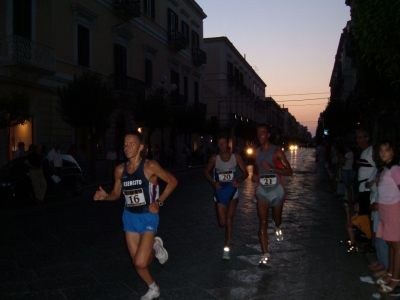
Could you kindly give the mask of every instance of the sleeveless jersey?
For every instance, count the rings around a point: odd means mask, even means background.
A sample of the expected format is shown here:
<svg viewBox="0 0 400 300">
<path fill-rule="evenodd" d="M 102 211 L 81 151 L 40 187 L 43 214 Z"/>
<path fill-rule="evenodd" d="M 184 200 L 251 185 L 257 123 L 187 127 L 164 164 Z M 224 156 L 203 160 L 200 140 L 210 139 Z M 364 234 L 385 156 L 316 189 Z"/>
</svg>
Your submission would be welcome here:
<svg viewBox="0 0 400 300">
<path fill-rule="evenodd" d="M 127 162 L 124 163 L 124 169 L 122 179 L 122 188 L 125 200 L 125 209 L 133 213 L 145 213 L 149 212 L 149 205 L 153 202 L 158 199 L 159 195 L 159 187 L 157 183 L 153 184 L 149 182 L 144 173 L 144 164 L 146 160 L 142 158 L 142 160 L 135 172 L 132 174 L 127 173 Z"/>
<path fill-rule="evenodd" d="M 237 164 L 236 163 L 235 155 L 236 154 L 232 153 L 229 161 L 227 162 L 222 161 L 220 155 L 216 155 L 216 162 L 214 170 L 214 180 L 223 184 L 226 183 L 232 183 L 232 182 L 236 177 L 236 168 Z"/>
<path fill-rule="evenodd" d="M 281 178 L 282 177 L 277 174 L 265 169 L 261 167 L 261 163 L 262 161 L 266 161 L 272 168 L 274 167 L 278 167 L 278 162 L 273 159 L 273 155 L 277 146 L 273 145 L 272 146 L 268 151 L 264 152 L 261 151 L 261 147 L 256 150 L 256 162 L 258 166 L 260 174 L 260 183 L 259 181 L 260 186 L 267 187 L 273 187 L 281 183 Z"/>
</svg>

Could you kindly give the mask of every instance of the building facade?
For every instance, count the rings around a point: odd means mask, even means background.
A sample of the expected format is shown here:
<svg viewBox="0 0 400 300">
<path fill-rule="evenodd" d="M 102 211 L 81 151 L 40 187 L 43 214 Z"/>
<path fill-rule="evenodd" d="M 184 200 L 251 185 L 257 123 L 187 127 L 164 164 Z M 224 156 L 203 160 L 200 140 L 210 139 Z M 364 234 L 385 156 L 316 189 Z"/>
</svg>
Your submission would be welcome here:
<svg viewBox="0 0 400 300">
<path fill-rule="evenodd" d="M 167 95 L 172 105 L 186 105 L 190 103 L 202 103 L 203 65 L 206 61 L 206 55 L 203 49 L 203 20 L 206 16 L 201 7 L 193 0 L 170 0 L 166 1 L 144 0 L 137 1 L 127 0 L 61 0 L 57 1 L 45 0 L 6 0 L 0 2 L 0 14 L 5 22 L 0 22 L 0 93 L 5 95 L 19 90 L 31 98 L 31 120 L 27 125 L 14 127 L 2 133 L 10 140 L 10 153 L 15 149 L 19 141 L 24 141 L 26 145 L 32 144 L 44 144 L 50 148 L 53 141 L 60 141 L 61 151 L 65 152 L 69 144 L 81 142 L 90 144 L 91 133 L 77 131 L 62 120 L 58 111 L 59 99 L 56 89 L 71 83 L 74 75 L 78 75 L 88 71 L 98 73 L 115 93 L 117 107 L 110 119 L 110 126 L 97 142 L 96 157 L 101 159 L 109 148 L 121 148 L 124 131 L 141 127 L 134 120 L 132 112 L 134 101 L 141 97 L 145 97 L 160 90 Z M 161 134 L 155 134 L 153 139 L 160 139 Z"/>
<path fill-rule="evenodd" d="M 204 95 L 207 106 L 207 118 L 213 120 L 218 120 L 220 125 L 224 128 L 229 128 L 234 136 L 235 129 L 245 123 L 265 123 L 266 119 L 265 88 L 267 86 L 250 65 L 229 40 L 227 37 L 212 37 L 204 39 L 204 50 L 207 54 L 207 64 L 205 65 L 204 86 Z"/>
</svg>

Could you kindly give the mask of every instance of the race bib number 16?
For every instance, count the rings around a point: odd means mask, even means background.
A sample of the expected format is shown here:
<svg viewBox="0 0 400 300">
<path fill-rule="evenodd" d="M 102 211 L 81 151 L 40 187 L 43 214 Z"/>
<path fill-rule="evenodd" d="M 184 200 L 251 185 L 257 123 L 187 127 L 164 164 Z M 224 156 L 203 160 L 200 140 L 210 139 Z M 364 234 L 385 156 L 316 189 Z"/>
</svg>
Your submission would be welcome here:
<svg viewBox="0 0 400 300">
<path fill-rule="evenodd" d="M 145 197 L 142 189 L 143 188 L 139 188 L 139 189 L 128 190 L 124 191 L 126 206 L 129 207 L 145 205 L 146 203 Z"/>
<path fill-rule="evenodd" d="M 276 174 L 265 174 L 260 176 L 260 184 L 264 186 L 269 186 L 276 185 L 277 183 L 277 179 Z"/>
</svg>

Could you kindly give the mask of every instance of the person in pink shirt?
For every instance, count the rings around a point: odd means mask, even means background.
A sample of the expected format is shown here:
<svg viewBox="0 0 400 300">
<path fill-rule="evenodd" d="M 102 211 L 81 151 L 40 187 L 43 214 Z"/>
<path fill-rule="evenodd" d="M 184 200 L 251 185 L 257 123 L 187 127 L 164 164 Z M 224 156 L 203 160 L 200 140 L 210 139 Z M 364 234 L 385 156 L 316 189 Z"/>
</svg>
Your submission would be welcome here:
<svg viewBox="0 0 400 300">
<path fill-rule="evenodd" d="M 379 291 L 383 293 L 391 293 L 400 283 L 400 217 L 400 173 L 399 158 L 394 143 L 389 141 L 383 141 L 378 146 L 379 152 L 379 156 L 384 166 L 380 179 L 378 187 L 379 211 L 379 218 L 376 236 L 386 241 L 389 247 L 389 267 L 387 275 L 378 279 L 376 283 L 380 285 Z"/>
</svg>

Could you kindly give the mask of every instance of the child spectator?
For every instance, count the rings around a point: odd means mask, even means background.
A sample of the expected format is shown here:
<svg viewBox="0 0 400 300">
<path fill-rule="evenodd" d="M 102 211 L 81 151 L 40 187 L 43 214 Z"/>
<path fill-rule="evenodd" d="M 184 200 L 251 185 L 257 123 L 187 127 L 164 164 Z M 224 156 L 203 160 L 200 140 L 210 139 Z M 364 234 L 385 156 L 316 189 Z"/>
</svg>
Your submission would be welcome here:
<svg viewBox="0 0 400 300">
<path fill-rule="evenodd" d="M 356 245 L 356 238 L 360 242 L 364 242 L 370 243 L 372 235 L 371 231 L 370 222 L 368 215 L 358 215 L 359 209 L 359 202 L 354 202 L 353 212 L 351 212 L 351 208 L 349 205 L 345 205 L 346 217 L 346 228 L 349 240 L 349 247 L 347 250 L 348 253 L 353 253 L 358 252 L 358 248 Z"/>
<path fill-rule="evenodd" d="M 400 200 L 400 173 L 399 158 L 394 143 L 390 141 L 384 141 L 379 144 L 379 156 L 384 166 L 384 168 L 380 177 L 378 186 L 379 216 L 378 226 L 376 236 L 386 241 L 389 246 L 389 266 L 387 275 L 378 279 L 376 283 L 380 285 L 379 292 L 384 293 L 389 293 L 393 291 L 400 282 Z"/>
</svg>

